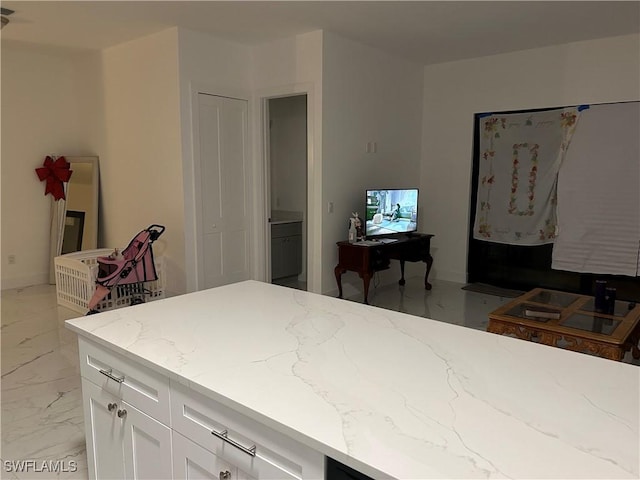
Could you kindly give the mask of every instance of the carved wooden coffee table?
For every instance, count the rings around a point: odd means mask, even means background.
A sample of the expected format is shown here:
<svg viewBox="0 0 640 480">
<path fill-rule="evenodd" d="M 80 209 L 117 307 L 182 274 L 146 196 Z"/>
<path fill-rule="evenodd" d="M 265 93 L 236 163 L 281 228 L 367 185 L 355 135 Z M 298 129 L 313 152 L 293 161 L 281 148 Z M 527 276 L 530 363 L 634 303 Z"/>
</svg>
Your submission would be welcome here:
<svg viewBox="0 0 640 480">
<path fill-rule="evenodd" d="M 513 335 L 519 338 L 544 344 L 592 354 L 614 360 L 621 360 L 627 351 L 631 350 L 634 359 L 640 358 L 640 304 L 636 305 L 621 301 L 616 301 L 613 314 L 597 313 L 594 307 L 594 297 L 538 288 L 521 296 L 490 313 L 487 331 L 498 334 Z M 546 312 L 548 317 L 560 316 L 558 318 L 540 318 L 540 311 Z"/>
</svg>

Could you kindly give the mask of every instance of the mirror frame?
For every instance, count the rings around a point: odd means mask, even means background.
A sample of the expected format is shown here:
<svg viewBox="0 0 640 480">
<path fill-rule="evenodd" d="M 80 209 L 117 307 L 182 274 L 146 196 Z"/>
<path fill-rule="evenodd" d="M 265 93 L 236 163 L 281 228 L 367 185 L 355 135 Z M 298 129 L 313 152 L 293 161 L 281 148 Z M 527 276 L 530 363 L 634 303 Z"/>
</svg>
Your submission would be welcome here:
<svg viewBox="0 0 640 480">
<path fill-rule="evenodd" d="M 51 196 L 50 255 L 50 273 L 49 278 L 50 284 L 55 284 L 55 273 L 54 258 L 61 255 L 64 235 L 64 231 L 67 207 L 67 201 L 63 199 L 56 201 Z M 95 215 L 93 215 L 93 221 L 84 225 L 84 229 L 95 231 L 95 241 L 89 245 L 90 249 L 97 249 L 97 244 L 98 224 L 99 210 L 98 206 L 99 198 L 99 158 L 96 156 L 68 156 L 64 155 L 65 159 L 71 164 L 71 171 L 74 164 L 82 163 L 91 164 L 93 167 L 92 183 L 94 187 L 91 201 L 95 210 Z M 68 190 L 68 183 L 64 183 L 65 197 Z M 73 180 L 73 173 L 70 179 Z"/>
</svg>

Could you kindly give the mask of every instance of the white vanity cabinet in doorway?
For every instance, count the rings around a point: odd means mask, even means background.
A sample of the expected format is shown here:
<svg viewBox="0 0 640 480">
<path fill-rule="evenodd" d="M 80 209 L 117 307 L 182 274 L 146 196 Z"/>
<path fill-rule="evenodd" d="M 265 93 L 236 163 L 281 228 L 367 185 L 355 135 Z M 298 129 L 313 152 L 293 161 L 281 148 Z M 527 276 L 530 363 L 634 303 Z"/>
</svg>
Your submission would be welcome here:
<svg viewBox="0 0 640 480">
<path fill-rule="evenodd" d="M 272 279 L 276 279 L 298 275 L 302 272 L 302 222 L 298 221 L 295 222 L 271 223 L 271 257 Z"/>
</svg>

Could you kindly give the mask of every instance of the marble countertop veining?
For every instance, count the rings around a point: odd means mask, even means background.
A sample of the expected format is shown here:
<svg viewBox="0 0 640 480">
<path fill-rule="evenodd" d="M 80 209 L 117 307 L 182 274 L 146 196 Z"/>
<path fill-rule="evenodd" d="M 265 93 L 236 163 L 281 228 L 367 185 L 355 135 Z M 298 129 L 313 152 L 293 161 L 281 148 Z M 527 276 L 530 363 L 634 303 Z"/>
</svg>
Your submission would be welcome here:
<svg viewBox="0 0 640 480">
<path fill-rule="evenodd" d="M 356 303 L 254 281 L 248 281 L 67 321 L 68 328 L 150 367 L 302 443 L 375 478 L 423 479 L 486 478 L 586 479 L 638 478 L 640 474 L 640 371 L 639 367 Z"/>
</svg>

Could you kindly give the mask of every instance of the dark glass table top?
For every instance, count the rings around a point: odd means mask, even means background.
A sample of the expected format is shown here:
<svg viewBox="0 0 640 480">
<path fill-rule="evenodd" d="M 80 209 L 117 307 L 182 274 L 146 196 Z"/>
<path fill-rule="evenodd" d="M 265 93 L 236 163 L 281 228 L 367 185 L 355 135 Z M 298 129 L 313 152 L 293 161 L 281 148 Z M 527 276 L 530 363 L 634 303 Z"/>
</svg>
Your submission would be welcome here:
<svg viewBox="0 0 640 480">
<path fill-rule="evenodd" d="M 605 313 L 616 316 L 624 317 L 628 314 L 630 310 L 629 306 L 635 304 L 625 301 L 620 301 L 616 300 L 614 310 L 612 313 L 606 312 L 599 312 L 601 313 Z M 585 304 L 580 307 L 580 311 L 595 312 L 595 298 L 591 297 Z"/>
<path fill-rule="evenodd" d="M 566 319 L 561 322 L 560 325 L 568 327 L 605 335 L 612 335 L 613 333 L 620 323 L 620 320 L 612 318 L 607 318 L 592 314 L 580 313 L 573 313 Z"/>
<path fill-rule="evenodd" d="M 544 290 L 529 298 L 528 301 L 540 303 L 563 308 L 567 307 L 582 297 L 580 295 L 561 292 Z"/>
</svg>

